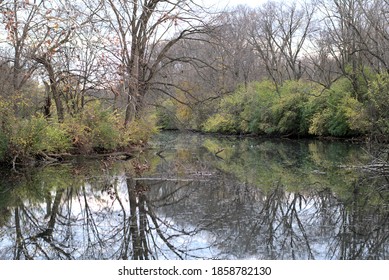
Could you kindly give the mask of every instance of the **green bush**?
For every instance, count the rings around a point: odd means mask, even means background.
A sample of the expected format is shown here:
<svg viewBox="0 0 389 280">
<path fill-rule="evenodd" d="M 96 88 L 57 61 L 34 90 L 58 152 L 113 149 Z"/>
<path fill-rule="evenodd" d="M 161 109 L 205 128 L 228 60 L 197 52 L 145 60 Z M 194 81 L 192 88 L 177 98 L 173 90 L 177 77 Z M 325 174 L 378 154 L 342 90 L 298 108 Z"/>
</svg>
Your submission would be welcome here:
<svg viewBox="0 0 389 280">
<path fill-rule="evenodd" d="M 86 112 L 85 117 L 86 125 L 90 130 L 90 141 L 94 149 L 101 150 L 112 150 L 117 148 L 123 146 L 122 140 L 120 135 L 120 131 L 122 127 L 120 120 L 119 115 L 110 108 L 104 108 L 99 104 L 98 104 Z"/>
<path fill-rule="evenodd" d="M 217 112 L 208 118 L 203 125 L 203 130 L 207 132 L 214 132 L 229 133 L 233 134 L 238 133 L 254 133 L 256 134 L 271 133 L 273 128 L 272 125 L 272 121 L 271 106 L 277 97 L 274 85 L 268 81 L 264 81 L 262 82 L 253 82 L 248 84 L 247 88 L 243 87 L 239 87 L 234 93 L 221 99 Z"/>
<path fill-rule="evenodd" d="M 60 153 L 69 151 L 72 145 L 71 140 L 61 124 L 55 123 L 48 123 L 45 130 L 45 138 L 43 142 L 42 143 L 41 149 L 44 150 L 51 152 L 58 152 Z"/>
<path fill-rule="evenodd" d="M 16 119 L 12 107 L 13 109 L 13 104 L 9 100 L 5 100 L 1 95 L 0 98 L 0 129 L 4 134 L 9 135 L 11 132 L 16 122 Z"/>
<path fill-rule="evenodd" d="M 235 134 L 235 133 L 242 132 L 246 129 L 242 128 L 242 117 L 241 115 L 245 108 L 245 105 L 250 103 L 252 101 L 253 97 L 252 98 L 253 91 L 246 91 L 243 87 L 239 87 L 234 93 L 224 97 L 221 100 L 217 112 L 212 115 L 203 123 L 202 128 L 205 132 L 215 132 Z"/>
<path fill-rule="evenodd" d="M 67 134 L 72 144 L 72 149 L 80 153 L 87 153 L 92 151 L 92 140 L 90 136 L 92 130 L 84 124 L 83 119 L 81 114 L 71 117 L 67 118 L 66 117 L 62 125 L 64 130 Z"/>
<path fill-rule="evenodd" d="M 364 124 L 358 121 L 362 122 L 363 116 L 358 120 L 354 118 L 361 105 L 353 96 L 352 92 L 353 92 L 351 83 L 347 78 L 343 78 L 335 82 L 331 88 L 322 92 L 320 96 L 311 101 L 311 108 L 315 108 L 313 115 L 310 121 L 309 133 L 313 135 L 324 136 L 345 137 L 360 134 L 360 130 Z"/>
<path fill-rule="evenodd" d="M 16 123 L 15 122 L 13 115 L 12 109 L 12 104 L 9 102 L 5 100 L 0 95 L 0 162 L 4 161 L 6 159 L 9 149 L 9 142 L 10 134 L 12 129 L 12 125 Z"/>
<path fill-rule="evenodd" d="M 233 94 L 222 99 L 220 103 L 219 112 L 208 119 L 204 126 L 205 131 L 229 133 L 279 134 L 298 135 L 306 135 L 308 132 L 310 121 L 306 108 L 311 91 L 317 91 L 318 86 L 311 83 L 305 82 L 289 81 L 282 86 L 278 95 L 273 83 L 269 81 L 263 81 L 261 82 L 253 82 L 248 85 L 247 89 L 242 87 L 237 89 Z"/>
<path fill-rule="evenodd" d="M 272 107 L 275 129 L 279 134 L 287 134 L 296 136 L 300 135 L 304 136 L 308 134 L 309 124 L 309 119 L 307 118 L 306 109 L 310 94 L 312 94 L 316 90 L 310 83 L 298 81 L 288 81 L 281 87 L 280 92 L 281 97 Z"/>
<path fill-rule="evenodd" d="M 111 122 L 107 121 L 102 121 L 96 125 L 92 130 L 90 135 L 91 139 L 92 147 L 93 145 L 94 149 L 101 150 L 113 150 L 121 146 L 122 145 L 120 137 L 120 133 L 117 127 L 113 126 Z"/>
<path fill-rule="evenodd" d="M 78 152 L 85 153 L 96 151 L 111 151 L 127 147 L 133 144 L 142 144 L 147 142 L 153 134 L 158 133 L 158 128 L 156 123 L 157 119 L 156 114 L 149 113 L 137 120 L 131 121 L 126 129 L 123 125 L 123 117 L 119 112 L 115 111 L 108 107 L 104 107 L 100 102 L 89 103 L 84 109 L 83 112 L 71 118 L 66 118 L 63 124 L 64 129 L 67 133 L 72 141 L 72 145 Z"/>
<path fill-rule="evenodd" d="M 210 122 L 215 126 L 218 122 L 221 128 L 217 132 L 227 133 L 231 133 L 233 134 L 238 132 L 240 133 L 245 131 L 244 121 L 247 121 L 242 115 L 247 105 L 253 101 L 253 96 L 256 92 L 252 90 L 252 87 L 246 90 L 244 87 L 239 87 L 234 93 L 225 97 L 221 99 L 220 106 L 217 114 L 213 115 L 216 118 L 214 122 Z"/>
<path fill-rule="evenodd" d="M 237 124 L 234 120 L 234 117 L 229 114 L 226 114 L 218 113 L 209 118 L 204 124 L 202 129 L 206 132 L 216 132 L 233 134 L 237 132 Z"/>
<path fill-rule="evenodd" d="M 147 143 L 152 136 L 159 132 L 159 128 L 157 125 L 157 114 L 151 113 L 146 113 L 138 119 L 131 122 L 125 132 L 123 141 L 128 144 L 141 145 Z"/>
<path fill-rule="evenodd" d="M 369 120 L 371 121 L 370 126 L 370 133 L 372 137 L 376 139 L 385 138 L 389 138 L 389 102 L 388 104 L 389 96 L 389 73 L 383 73 L 377 75 L 374 80 L 373 79 L 369 85 L 367 113 Z"/>
<path fill-rule="evenodd" d="M 163 101 L 160 107 L 157 108 L 157 125 L 163 129 L 178 129 L 179 127 L 178 120 L 176 116 L 176 111 L 177 109 L 175 104 L 172 99 L 168 99 L 164 101 Z"/>
<path fill-rule="evenodd" d="M 68 134 L 74 148 L 80 152 L 87 153 L 94 150 L 98 151 L 113 150 L 124 145 L 122 135 L 122 127 L 120 115 L 111 108 L 104 107 L 100 102 L 96 101 L 85 106 L 83 111 L 75 116 L 66 118 L 63 124 L 64 129 Z"/>
<path fill-rule="evenodd" d="M 14 131 L 11 138 L 11 141 L 13 145 L 14 151 L 17 154 L 26 156 L 29 155 L 34 155 L 41 151 L 41 148 L 45 139 L 45 134 L 47 125 L 48 125 L 46 120 L 40 116 L 35 116 L 30 119 L 24 119 L 17 123 Z"/>
<path fill-rule="evenodd" d="M 46 119 L 41 114 L 30 118 L 19 121 L 15 126 L 10 142 L 12 143 L 13 153 L 23 156 L 30 156 L 38 154 L 41 152 L 61 152 L 66 151 L 71 148 L 71 143 L 66 131 L 63 130 L 58 123 L 52 123 Z"/>
<path fill-rule="evenodd" d="M 292 134 L 296 136 L 305 136 L 309 135 L 309 130 L 313 116 L 316 112 L 321 110 L 324 108 L 323 103 L 325 103 L 323 99 L 319 100 L 324 89 L 321 85 L 312 82 L 304 81 L 287 81 L 280 89 L 282 101 L 280 103 L 284 105 L 279 110 L 281 118 L 278 118 L 277 128 L 279 132 Z"/>
<path fill-rule="evenodd" d="M 326 89 L 319 85 L 308 81 L 287 81 L 276 91 L 273 83 L 269 81 L 255 82 L 249 83 L 247 87 L 239 87 L 231 94 L 220 99 L 219 103 L 213 114 L 204 121 L 201 129 L 207 132 L 235 133 L 244 133 L 303 136 L 323 136 L 346 137 L 364 135 L 369 134 L 377 139 L 387 138 L 389 141 L 389 107 L 388 103 L 389 97 L 389 74 L 372 75 L 369 70 L 364 69 L 363 75 L 355 76 L 350 75 L 339 79 Z M 164 118 L 169 123 L 174 123 L 173 119 Z M 192 111 L 190 119 L 198 112 Z M 172 105 L 173 111 L 178 109 Z"/>
<path fill-rule="evenodd" d="M 361 102 L 365 102 L 367 100 L 367 96 L 369 84 L 369 81 L 373 80 L 375 76 L 374 71 L 369 67 L 364 65 L 360 65 L 356 67 L 348 64 L 345 68 L 346 76 L 351 85 L 350 91 L 351 97 L 352 97 Z"/>
<path fill-rule="evenodd" d="M 240 116 L 242 120 L 241 125 L 242 132 L 246 132 L 258 134 L 264 134 L 262 133 L 270 134 L 274 132 L 274 122 L 271 107 L 278 99 L 278 97 L 276 93 L 274 84 L 269 81 L 265 81 L 261 82 L 253 82 L 248 85 L 247 94 L 250 97 L 248 101 L 244 104 L 244 108 Z"/>
<path fill-rule="evenodd" d="M 358 101 L 355 97 L 345 96 L 342 101 L 341 105 L 349 127 L 355 134 L 365 134 L 369 132 L 371 125 L 366 107 L 366 105 Z"/>
</svg>

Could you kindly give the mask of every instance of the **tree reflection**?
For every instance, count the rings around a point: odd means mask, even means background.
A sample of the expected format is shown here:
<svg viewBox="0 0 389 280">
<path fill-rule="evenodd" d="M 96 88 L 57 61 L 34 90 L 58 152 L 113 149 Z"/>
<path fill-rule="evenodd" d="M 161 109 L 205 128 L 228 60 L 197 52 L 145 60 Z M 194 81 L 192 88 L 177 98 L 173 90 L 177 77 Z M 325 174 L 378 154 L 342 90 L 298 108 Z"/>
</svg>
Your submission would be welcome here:
<svg viewBox="0 0 389 280">
<path fill-rule="evenodd" d="M 179 240 L 186 240 L 202 230 L 195 226 L 190 229 L 176 228 L 171 218 L 160 215 L 158 207 L 164 207 L 189 198 L 190 194 L 186 188 L 187 182 L 177 182 L 176 187 L 170 192 L 162 192 L 162 197 L 150 199 L 148 195 L 150 188 L 146 182 L 136 178 L 128 172 L 119 176 L 101 179 L 100 186 L 92 186 L 86 181 L 79 187 L 60 188 L 48 192 L 43 196 L 41 202 L 30 204 L 27 199 L 18 201 L 17 207 L 9 208 L 2 208 L 2 212 L 11 209 L 12 217 L 2 226 L 0 234 L 1 246 L 1 258 L 6 259 L 141 259 L 177 258 L 181 259 L 198 257 L 190 251 L 179 247 L 183 244 Z M 135 177 L 140 177 L 139 171 Z"/>
<path fill-rule="evenodd" d="M 372 190 L 370 198 L 364 193 L 347 201 L 340 200 L 330 189 L 317 187 L 303 193 L 286 191 L 285 187 L 278 183 L 268 193 L 253 189 L 257 193 L 255 201 L 249 200 L 242 206 L 241 201 L 231 200 L 226 208 L 219 211 L 219 213 L 233 209 L 238 210 L 238 214 L 229 214 L 229 220 L 225 218 L 219 226 L 210 230 L 217 234 L 217 238 L 224 241 L 218 245 L 224 253 L 218 257 L 222 258 L 235 258 L 239 259 L 250 258 L 273 259 L 387 259 L 389 231 L 388 226 L 388 209 L 383 209 L 381 202 L 371 206 L 371 201 L 381 196 Z M 354 205 L 362 197 L 365 204 Z M 382 200 L 387 201 L 387 192 Z M 246 188 L 242 185 L 237 188 Z"/>
<path fill-rule="evenodd" d="M 373 184 L 367 192 L 361 183 L 360 179 L 351 184 L 352 194 L 349 199 L 339 206 L 339 213 L 338 218 L 340 223 L 339 229 L 332 245 L 332 251 L 337 253 L 336 259 L 387 259 L 389 246 L 388 247 L 389 231 L 388 223 L 389 221 L 389 211 L 387 203 L 371 204 L 378 200 L 388 201 L 388 190 L 384 190 L 380 188 L 375 188 Z"/>
<path fill-rule="evenodd" d="M 0 181 L 0 259 L 134 259 L 138 260 L 159 259 L 327 259 L 388 259 L 389 237 L 389 198 L 388 177 L 364 175 L 346 177 L 343 185 L 329 183 L 332 179 L 331 174 L 314 175 L 309 171 L 309 181 L 300 180 L 301 187 L 296 185 L 298 180 L 280 176 L 275 172 L 268 178 L 262 178 L 266 172 L 279 169 L 283 172 L 289 171 L 279 160 L 267 165 L 241 166 L 233 172 L 227 172 L 221 165 L 232 159 L 217 159 L 214 154 L 203 149 L 195 155 L 189 150 L 172 151 L 164 150 L 164 160 L 147 156 L 118 164 L 111 162 L 98 162 L 93 165 L 71 165 L 46 168 L 21 177 Z M 257 158 L 246 159 L 238 158 L 234 164 L 248 162 L 254 165 Z M 256 178 L 247 178 L 246 170 L 261 175 Z M 270 161 L 272 156 L 267 152 L 262 162 Z M 249 157 L 252 152 L 246 152 L 245 157 Z M 302 170 L 310 170 L 307 166 Z"/>
</svg>

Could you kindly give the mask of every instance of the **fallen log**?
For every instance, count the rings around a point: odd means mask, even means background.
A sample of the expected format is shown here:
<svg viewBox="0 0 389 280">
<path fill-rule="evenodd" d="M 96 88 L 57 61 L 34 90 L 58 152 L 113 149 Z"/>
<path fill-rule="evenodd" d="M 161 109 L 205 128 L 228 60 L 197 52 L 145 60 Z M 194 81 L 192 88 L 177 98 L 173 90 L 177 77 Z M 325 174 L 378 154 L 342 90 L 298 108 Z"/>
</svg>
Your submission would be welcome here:
<svg viewBox="0 0 389 280">
<path fill-rule="evenodd" d="M 51 153 L 47 153 L 40 152 L 37 156 L 37 161 L 40 162 L 57 162 L 70 161 L 75 159 L 98 160 L 128 160 L 134 157 L 133 156 L 133 155 L 127 152 L 118 152 L 95 154 L 79 154 L 61 153 L 57 154 Z"/>
<path fill-rule="evenodd" d="M 68 159 L 81 158 L 91 160 L 95 159 L 98 160 L 103 159 L 122 160 L 128 160 L 134 157 L 133 156 L 133 155 L 127 152 L 114 152 L 110 153 L 106 153 L 86 154 L 87 155 L 81 154 L 71 154 L 63 155 L 63 159 Z"/>
<path fill-rule="evenodd" d="M 145 177 L 143 178 L 141 177 L 137 178 L 132 178 L 132 180 L 137 181 L 165 181 L 182 182 L 200 182 L 198 181 L 205 182 L 210 180 L 202 179 L 182 178 L 161 178 L 155 177 L 157 178 Z"/>
<path fill-rule="evenodd" d="M 389 164 L 385 163 L 381 163 L 383 164 L 376 164 L 358 165 L 341 165 L 337 166 L 340 168 L 349 169 L 358 169 L 367 171 L 378 172 L 389 172 Z"/>
</svg>

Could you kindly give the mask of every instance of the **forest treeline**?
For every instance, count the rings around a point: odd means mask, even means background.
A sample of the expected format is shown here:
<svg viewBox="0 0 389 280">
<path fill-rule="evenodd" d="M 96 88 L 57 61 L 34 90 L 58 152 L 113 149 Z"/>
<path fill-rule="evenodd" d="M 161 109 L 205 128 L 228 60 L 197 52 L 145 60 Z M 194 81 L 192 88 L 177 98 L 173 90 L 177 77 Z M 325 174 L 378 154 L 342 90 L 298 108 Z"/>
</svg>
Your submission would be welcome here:
<svg viewBox="0 0 389 280">
<path fill-rule="evenodd" d="M 0 161 L 16 163 L 31 159 L 51 160 L 61 153 L 86 153 L 119 150 L 135 144 L 142 145 L 160 128 L 175 129 L 191 129 L 210 132 L 287 136 L 366 136 L 373 141 L 386 141 L 388 137 L 389 117 L 387 101 L 389 96 L 389 35 L 388 0 L 326 0 L 298 1 L 287 4 L 271 0 L 254 8 L 242 6 L 221 10 L 203 6 L 197 1 L 137 0 L 133 1 L 111 0 L 104 1 L 82 0 L 6 0 L 0 2 L 1 31 L 0 36 Z"/>
</svg>

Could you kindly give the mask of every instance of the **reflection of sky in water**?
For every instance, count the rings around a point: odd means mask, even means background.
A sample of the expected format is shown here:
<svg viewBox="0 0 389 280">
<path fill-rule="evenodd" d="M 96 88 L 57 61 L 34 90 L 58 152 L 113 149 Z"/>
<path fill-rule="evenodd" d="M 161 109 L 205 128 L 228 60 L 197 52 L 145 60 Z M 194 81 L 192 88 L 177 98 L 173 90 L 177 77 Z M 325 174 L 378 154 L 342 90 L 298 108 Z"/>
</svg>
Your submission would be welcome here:
<svg viewBox="0 0 389 280">
<path fill-rule="evenodd" d="M 156 259 L 179 259 L 179 255 L 185 259 L 206 259 L 210 258 L 223 259 L 268 259 L 274 256 L 279 259 L 307 259 L 311 258 L 320 259 L 328 259 L 337 255 L 331 247 L 331 239 L 342 229 L 338 224 L 330 225 L 322 224 L 321 218 L 318 214 L 321 209 L 315 203 L 320 197 L 303 197 L 293 206 L 297 194 L 286 192 L 280 207 L 276 209 L 274 221 L 274 230 L 271 237 L 275 243 L 269 244 L 265 241 L 270 238 L 267 233 L 269 225 L 260 225 L 262 201 L 270 198 L 266 196 L 259 197 L 248 205 L 242 203 L 238 213 L 232 210 L 224 214 L 225 208 L 237 198 L 233 196 L 227 197 L 222 200 L 214 200 L 211 196 L 207 202 L 192 196 L 197 206 L 189 205 L 180 208 L 182 212 L 176 213 L 176 209 L 169 209 L 175 205 L 152 209 L 158 219 L 158 232 L 154 221 L 148 215 L 147 219 L 148 225 L 146 235 L 150 252 Z M 72 252 L 72 257 L 78 259 L 110 259 L 119 257 L 124 234 L 122 228 L 124 224 L 128 225 L 130 210 L 126 182 L 124 176 L 120 176 L 117 189 L 119 197 L 124 201 L 121 205 L 117 199 L 111 199 L 107 193 L 102 193 L 93 189 L 90 185 L 86 184 L 84 189 L 86 196 L 81 196 L 83 190 L 79 188 L 78 195 L 67 201 L 63 207 L 69 207 L 68 220 L 60 215 L 52 238 L 62 245 L 62 249 Z M 43 221 L 46 204 L 41 204 L 34 213 L 43 226 L 47 221 Z M 12 241 L 15 237 L 12 232 L 10 235 L 2 235 L 1 247 L 12 247 Z M 212 224 L 212 217 L 222 217 L 226 219 L 216 224 Z M 214 213 L 208 213 L 207 203 L 215 204 Z M 27 248 L 34 251 L 34 243 L 30 242 Z M 339 215 L 338 211 L 333 211 L 332 215 Z M 292 241 L 292 234 L 294 245 L 286 244 Z M 135 215 L 140 216 L 138 207 Z M 127 222 L 123 221 L 125 211 Z M 157 190 L 157 194 L 162 194 L 162 190 Z M 209 229 L 203 225 L 210 223 Z M 137 226 L 141 227 L 137 219 Z M 9 258 L 3 254 L 2 258 Z"/>
<path fill-rule="evenodd" d="M 123 234 L 120 230 L 123 224 L 123 210 L 125 211 L 127 221 L 130 217 L 130 210 L 127 198 L 128 194 L 124 176 L 119 176 L 118 195 L 122 200 L 127 200 L 121 204 L 115 199 L 113 200 L 106 194 L 95 193 L 89 183 L 85 185 L 85 189 L 86 197 L 77 196 L 65 203 L 71 207 L 69 215 L 71 217 L 69 225 L 63 227 L 57 224 L 53 237 L 54 240 L 60 240 L 64 239 L 64 231 L 68 231 L 71 236 L 68 240 L 65 247 L 72 252 L 73 258 L 80 259 L 88 259 L 96 257 L 96 252 L 99 252 L 99 258 L 104 259 L 110 258 L 114 252 L 120 251 L 121 240 Z M 159 230 L 169 241 L 175 248 L 179 252 L 185 252 L 185 254 L 180 253 L 185 259 L 200 258 L 206 259 L 219 254 L 217 249 L 210 246 L 215 243 L 214 237 L 208 232 L 204 230 L 198 231 L 196 227 L 190 224 L 189 220 L 184 226 L 180 220 L 180 225 L 177 225 L 174 219 L 156 211 L 156 215 L 161 221 L 159 224 Z M 154 228 L 153 222 L 148 216 L 148 222 L 151 226 L 147 234 L 147 238 L 150 243 L 150 251 L 155 254 L 158 258 L 167 259 L 177 259 L 178 257 L 160 236 Z M 11 247 L 13 236 L 8 238 L 1 240 L 1 245 L 5 247 Z M 41 204 L 38 208 L 42 209 L 41 215 L 44 215 L 45 204 Z M 96 232 L 91 235 L 92 227 L 96 226 Z M 92 251 L 90 247 L 97 247 L 101 249 Z M 190 234 L 181 233 L 182 230 Z M 137 215 L 139 215 L 139 210 L 137 207 Z M 96 236 L 101 237 L 100 241 Z M 86 204 L 88 207 L 88 212 L 86 209 Z"/>
<path fill-rule="evenodd" d="M 351 172 L 339 173 L 335 161 L 341 158 L 342 164 L 360 156 L 353 147 L 349 152 L 347 146 L 325 146 L 321 143 L 285 142 L 280 143 L 230 140 L 204 141 L 203 136 L 184 135 L 183 139 L 168 137 L 163 159 L 157 157 L 153 151 L 147 162 L 155 162 L 154 168 L 141 176 L 121 170 L 108 176 L 104 174 L 83 182 L 83 187 L 75 186 L 73 190 L 64 188 L 53 236 L 54 244 L 78 259 L 119 259 L 125 246 L 124 239 L 131 239 L 129 218 L 131 211 L 127 184 L 133 187 L 138 183 L 149 188 L 136 197 L 138 204 L 142 198 L 147 212 L 144 230 L 151 257 L 161 259 L 178 259 L 176 252 L 184 259 L 206 258 L 229 259 L 298 259 L 379 258 L 385 258 L 388 254 L 387 192 L 378 193 L 370 181 L 361 180 Z M 25 212 L 21 214 L 22 231 L 29 252 L 36 252 L 36 258 L 44 258 L 33 241 L 29 237 L 36 235 L 47 227 L 46 206 L 43 198 L 38 205 L 23 201 Z M 6 226 L 0 229 L 0 256 L 4 259 L 12 258 L 16 237 L 13 213 Z M 57 258 L 50 244 L 39 239 L 38 243 L 47 250 L 50 257 Z M 137 231 L 142 229 L 140 206 L 135 209 Z M 226 147 L 220 158 L 215 158 L 213 147 Z M 133 244 L 129 241 L 127 256 L 131 258 Z M 51 204 L 59 190 L 51 190 Z M 193 144 L 192 150 L 186 149 L 189 143 Z M 143 175 L 149 179 L 139 182 Z M 315 170 L 326 170 L 319 174 Z M 164 181 L 156 178 L 170 178 Z M 113 190 L 118 192 L 112 196 Z"/>
<path fill-rule="evenodd" d="M 183 259 L 209 259 L 220 254 L 219 250 L 211 246 L 215 243 L 214 237 L 209 232 L 205 231 L 201 231 L 193 235 L 181 235 L 174 239 L 174 246 L 180 251 L 184 251 L 188 256 Z M 178 259 L 177 255 L 173 253 L 166 243 L 157 235 L 155 246 L 161 251 L 155 253 L 164 259 Z M 162 226 L 161 230 L 166 233 L 166 236 L 174 236 L 176 232 L 166 227 Z M 185 227 L 185 231 L 189 232 L 197 230 L 192 226 L 188 225 Z M 169 224 L 174 225 L 173 220 Z"/>
</svg>

